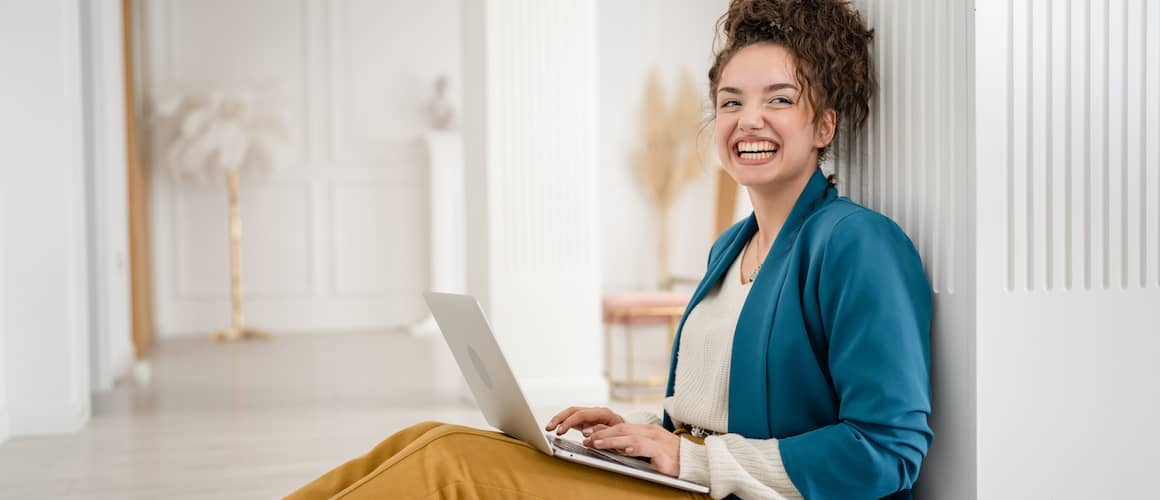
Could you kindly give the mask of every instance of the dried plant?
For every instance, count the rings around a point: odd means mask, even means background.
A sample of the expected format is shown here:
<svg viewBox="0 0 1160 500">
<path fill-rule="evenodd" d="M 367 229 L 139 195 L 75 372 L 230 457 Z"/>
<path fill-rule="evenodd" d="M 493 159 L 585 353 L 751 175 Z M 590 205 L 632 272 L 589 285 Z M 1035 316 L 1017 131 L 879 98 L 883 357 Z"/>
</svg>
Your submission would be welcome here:
<svg viewBox="0 0 1160 500">
<path fill-rule="evenodd" d="M 655 67 L 646 80 L 643 98 L 642 117 L 643 140 L 640 148 L 633 153 L 633 166 L 654 206 L 658 219 L 658 280 L 661 286 L 667 288 L 670 282 L 667 245 L 668 235 L 668 214 L 672 204 L 678 196 L 702 171 L 704 146 L 701 125 L 703 115 L 700 96 L 693 79 L 687 72 L 682 72 L 675 99 L 671 106 L 666 102 L 665 91 Z"/>
</svg>

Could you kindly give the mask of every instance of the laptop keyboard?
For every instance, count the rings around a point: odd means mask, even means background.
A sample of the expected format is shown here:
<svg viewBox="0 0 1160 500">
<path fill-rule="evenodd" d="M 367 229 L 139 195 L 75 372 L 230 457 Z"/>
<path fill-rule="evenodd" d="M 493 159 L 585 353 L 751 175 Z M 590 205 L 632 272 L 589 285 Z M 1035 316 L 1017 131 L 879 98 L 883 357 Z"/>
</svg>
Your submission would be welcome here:
<svg viewBox="0 0 1160 500">
<path fill-rule="evenodd" d="M 637 469 L 656 473 L 656 469 L 649 462 L 634 458 L 610 452 L 589 448 L 569 440 L 560 438 L 549 433 L 547 436 L 554 447 L 579 455 L 606 461 L 609 461 Z"/>
</svg>

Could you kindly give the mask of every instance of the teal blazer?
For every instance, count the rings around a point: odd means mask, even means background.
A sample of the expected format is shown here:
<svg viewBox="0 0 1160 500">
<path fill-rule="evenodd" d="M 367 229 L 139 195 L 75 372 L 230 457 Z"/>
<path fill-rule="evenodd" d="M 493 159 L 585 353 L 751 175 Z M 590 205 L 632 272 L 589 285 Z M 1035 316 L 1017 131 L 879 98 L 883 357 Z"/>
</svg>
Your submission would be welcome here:
<svg viewBox="0 0 1160 500">
<path fill-rule="evenodd" d="M 755 439 L 778 438 L 782 461 L 791 481 L 807 499 L 853 499 L 908 498 L 934 434 L 926 422 L 931 411 L 929 333 L 931 318 L 931 289 L 918 254 L 908 236 L 890 219 L 840 196 L 820 171 L 815 172 L 796 202 L 767 255 L 744 303 L 734 334 L 728 396 L 729 413 L 728 432 Z M 719 281 L 758 228 L 752 214 L 723 233 L 710 249 L 707 272 L 692 296 L 675 338 L 666 395 L 673 395 L 680 334 L 688 314 Z M 674 425 L 666 412 L 662 424 L 671 431 Z"/>
</svg>

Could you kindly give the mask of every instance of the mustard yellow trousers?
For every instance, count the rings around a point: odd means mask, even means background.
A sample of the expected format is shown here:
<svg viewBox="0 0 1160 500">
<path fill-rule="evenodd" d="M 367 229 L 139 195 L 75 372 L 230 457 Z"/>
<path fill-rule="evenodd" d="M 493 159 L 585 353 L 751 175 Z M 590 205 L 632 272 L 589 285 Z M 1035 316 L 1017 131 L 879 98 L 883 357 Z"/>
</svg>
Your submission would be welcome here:
<svg viewBox="0 0 1160 500">
<path fill-rule="evenodd" d="M 672 488 L 548 456 L 525 443 L 496 432 L 434 422 L 424 422 L 405 429 L 389 437 L 367 453 L 328 472 L 288 496 L 292 500 L 323 499 L 491 499 L 593 499 L 616 498 L 673 499 L 707 499 L 708 496 Z"/>
</svg>

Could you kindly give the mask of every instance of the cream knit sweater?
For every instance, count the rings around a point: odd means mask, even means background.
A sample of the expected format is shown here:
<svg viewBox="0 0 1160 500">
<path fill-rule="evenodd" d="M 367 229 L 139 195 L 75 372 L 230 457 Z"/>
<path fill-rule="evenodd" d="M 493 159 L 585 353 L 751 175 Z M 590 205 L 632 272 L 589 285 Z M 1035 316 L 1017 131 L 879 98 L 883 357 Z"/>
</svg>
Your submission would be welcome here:
<svg viewBox="0 0 1160 500">
<path fill-rule="evenodd" d="M 682 330 L 673 396 L 664 400 L 664 408 L 676 425 L 696 426 L 718 432 L 726 432 L 728 428 L 728 391 L 733 334 L 743 305 L 751 285 L 741 283 L 738 257 L 717 287 L 709 292 L 690 313 Z M 747 439 L 735 433 L 707 437 L 703 446 L 682 438 L 680 452 L 680 478 L 711 486 L 710 496 L 718 499 L 734 494 L 746 499 L 766 498 L 779 499 L 802 498 L 783 468 L 777 439 Z M 626 420 L 635 423 L 661 423 L 656 414 L 638 413 L 625 416 Z"/>
</svg>

